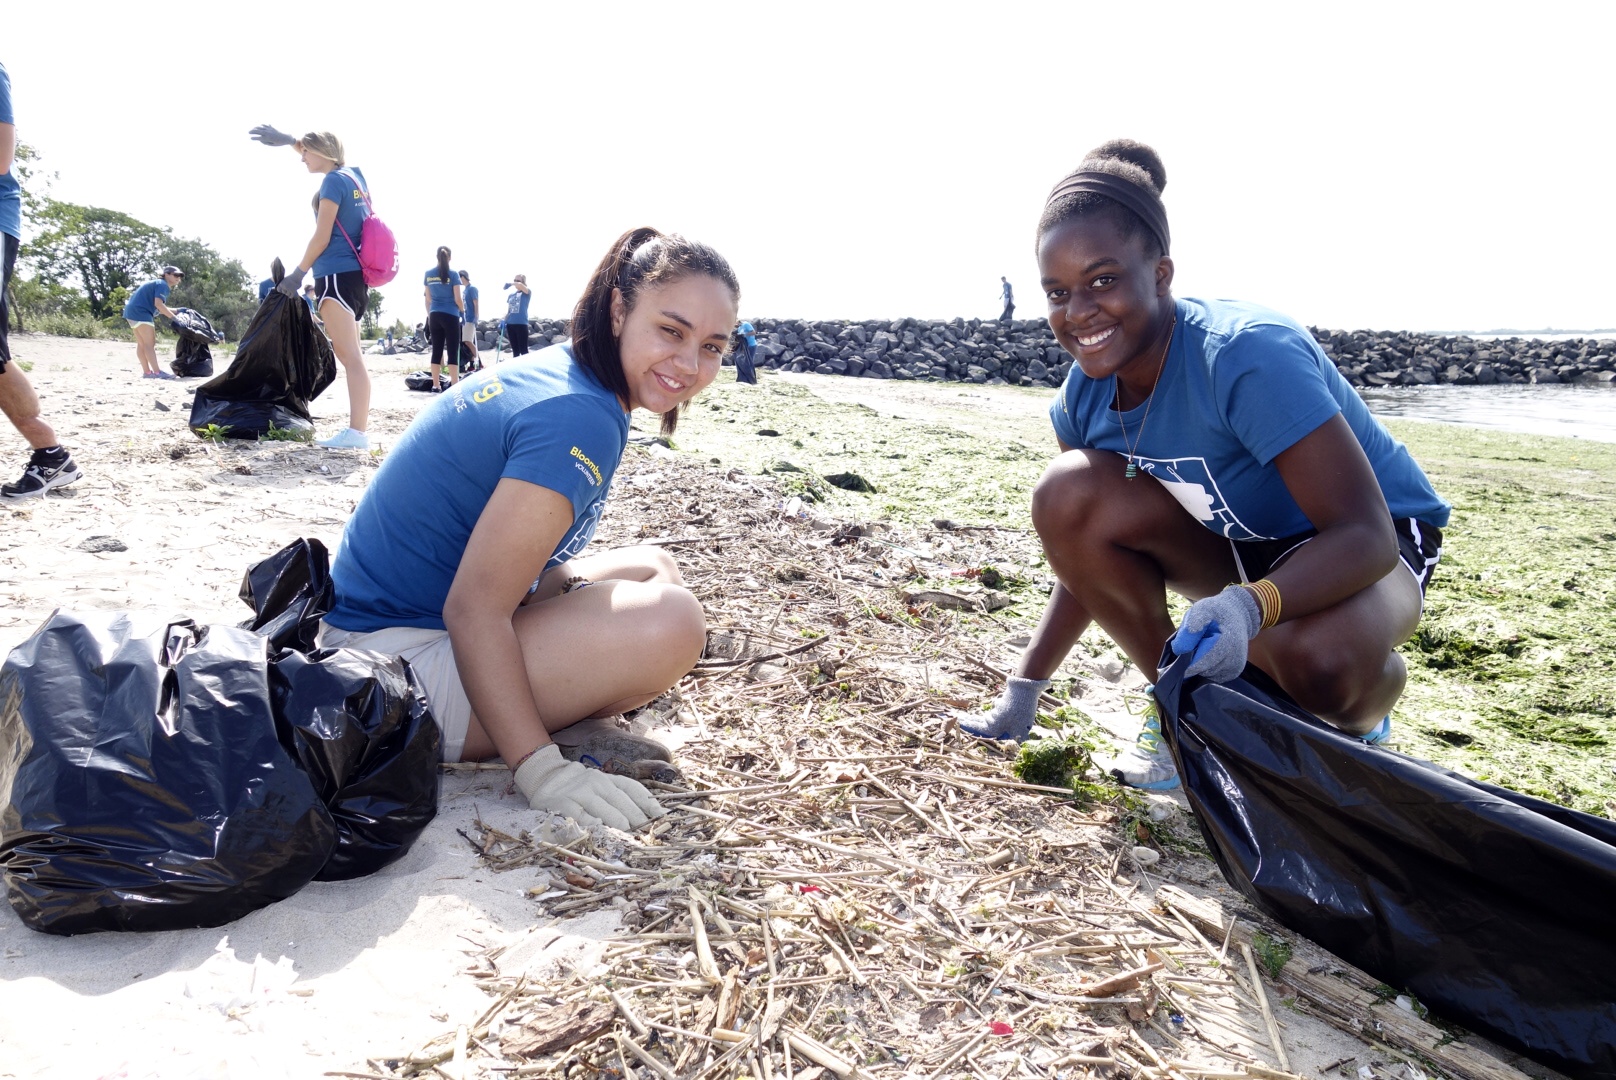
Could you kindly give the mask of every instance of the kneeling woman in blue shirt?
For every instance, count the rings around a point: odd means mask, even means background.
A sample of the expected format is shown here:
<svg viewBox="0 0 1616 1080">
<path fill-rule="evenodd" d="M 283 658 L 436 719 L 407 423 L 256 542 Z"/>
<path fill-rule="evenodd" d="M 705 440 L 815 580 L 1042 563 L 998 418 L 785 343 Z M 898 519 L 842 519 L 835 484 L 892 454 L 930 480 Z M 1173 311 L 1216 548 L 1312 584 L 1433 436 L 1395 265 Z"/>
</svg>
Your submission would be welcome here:
<svg viewBox="0 0 1616 1080">
<path fill-rule="evenodd" d="M 1025 739 L 1042 689 L 1085 628 L 1096 621 L 1152 681 L 1165 643 L 1193 656 L 1189 672 L 1223 682 L 1240 674 L 1248 659 L 1275 679 L 1302 707 L 1353 735 L 1382 742 L 1407 675 L 1395 648 L 1414 632 L 1450 511 L 1415 462 L 1377 420 L 1304 328 L 1284 316 L 1244 303 L 1174 298 L 1162 162 L 1149 147 L 1122 140 L 1096 149 L 1052 192 L 1039 222 L 1037 252 L 1051 330 L 1075 362 L 1050 412 L 1061 452 L 1035 488 L 1031 516 L 1059 584 L 1015 673 L 989 715 L 961 724 L 974 735 Z M 1118 762 L 1117 775 L 1135 786 L 1166 789 L 1179 783 L 1152 716 L 1135 750 Z M 1176 634 L 1165 603 L 1168 588 L 1193 601 Z"/>
<path fill-rule="evenodd" d="M 446 761 L 503 757 L 532 808 L 633 828 L 663 812 L 641 784 L 564 760 L 549 735 L 584 718 L 615 714 L 653 700 L 686 673 L 699 656 L 706 636 L 703 611 L 664 549 L 643 546 L 584 555 L 626 443 L 631 409 L 656 412 L 669 432 L 681 407 L 716 377 L 735 319 L 740 289 L 725 259 L 704 245 L 641 228 L 620 237 L 599 265 L 572 315 L 573 340 L 545 349 L 524 362 L 471 375 L 424 410 L 385 459 L 345 530 L 333 567 L 336 599 L 322 632 L 322 643 L 366 648 L 408 658 L 421 680 L 443 733 Z"/>
</svg>

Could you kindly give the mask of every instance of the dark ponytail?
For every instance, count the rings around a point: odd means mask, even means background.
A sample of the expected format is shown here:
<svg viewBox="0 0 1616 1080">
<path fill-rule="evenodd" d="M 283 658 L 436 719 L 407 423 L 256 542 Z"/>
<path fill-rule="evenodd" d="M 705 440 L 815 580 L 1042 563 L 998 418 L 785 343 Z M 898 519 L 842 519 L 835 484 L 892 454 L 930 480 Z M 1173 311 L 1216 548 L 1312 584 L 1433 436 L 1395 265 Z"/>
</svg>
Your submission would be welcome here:
<svg viewBox="0 0 1616 1080">
<path fill-rule="evenodd" d="M 440 246 L 437 250 L 437 267 L 439 280 L 444 283 L 450 283 L 451 277 L 450 263 L 451 251 L 447 246 Z"/>
<path fill-rule="evenodd" d="M 709 246 L 647 227 L 628 230 L 615 242 L 598 265 L 574 308 L 570 325 L 574 359 L 623 402 L 630 399 L 617 339 L 612 327 L 612 305 L 614 289 L 622 294 L 625 311 L 632 311 L 643 289 L 670 283 L 694 274 L 704 274 L 724 283 L 739 303 L 739 284 L 728 262 Z M 662 434 L 669 435 L 676 429 L 678 409 L 662 414 Z"/>
</svg>

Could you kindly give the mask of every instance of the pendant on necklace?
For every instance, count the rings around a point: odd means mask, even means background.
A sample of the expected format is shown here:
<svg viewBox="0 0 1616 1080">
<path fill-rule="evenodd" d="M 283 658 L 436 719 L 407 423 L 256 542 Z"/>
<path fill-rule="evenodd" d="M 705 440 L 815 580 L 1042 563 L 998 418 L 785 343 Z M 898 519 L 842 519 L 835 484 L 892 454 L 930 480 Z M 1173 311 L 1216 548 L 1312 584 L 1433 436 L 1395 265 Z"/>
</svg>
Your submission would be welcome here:
<svg viewBox="0 0 1616 1080">
<path fill-rule="evenodd" d="M 1139 471 L 1135 463 L 1129 459 L 1125 469 L 1125 479 L 1132 479 L 1136 477 Z"/>
</svg>

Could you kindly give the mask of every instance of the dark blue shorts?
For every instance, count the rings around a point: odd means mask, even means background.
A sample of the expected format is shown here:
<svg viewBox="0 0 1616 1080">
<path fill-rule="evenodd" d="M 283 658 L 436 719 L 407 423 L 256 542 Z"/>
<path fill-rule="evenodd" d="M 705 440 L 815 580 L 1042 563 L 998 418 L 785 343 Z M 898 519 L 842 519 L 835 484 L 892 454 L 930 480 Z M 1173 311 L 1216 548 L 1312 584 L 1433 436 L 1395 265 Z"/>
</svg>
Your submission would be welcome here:
<svg viewBox="0 0 1616 1080">
<path fill-rule="evenodd" d="M 1443 540 L 1442 530 L 1416 519 L 1394 519 L 1400 558 L 1414 576 L 1423 595 L 1440 560 Z M 1242 582 L 1252 582 L 1265 577 L 1299 548 L 1317 535 L 1316 529 L 1283 539 L 1256 541 L 1229 541 Z"/>
</svg>

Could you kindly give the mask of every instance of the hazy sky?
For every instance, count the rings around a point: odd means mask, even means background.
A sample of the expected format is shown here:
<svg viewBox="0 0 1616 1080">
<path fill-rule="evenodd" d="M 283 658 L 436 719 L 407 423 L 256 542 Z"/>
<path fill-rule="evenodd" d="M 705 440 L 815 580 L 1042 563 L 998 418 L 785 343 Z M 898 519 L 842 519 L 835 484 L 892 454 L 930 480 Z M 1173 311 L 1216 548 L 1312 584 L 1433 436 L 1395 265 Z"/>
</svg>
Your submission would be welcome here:
<svg viewBox="0 0 1616 1080">
<path fill-rule="evenodd" d="M 1605 57 L 1616 34 L 1616 3 L 1103 4 L 683 3 L 369 3 L 51 4 L 10 0 L 0 16 L 0 57 L 11 73 L 21 134 L 59 174 L 58 197 L 115 208 L 206 241 L 263 275 L 272 256 L 297 257 L 313 229 L 308 199 L 317 186 L 289 149 L 268 150 L 245 137 L 253 124 L 337 132 L 400 240 L 404 270 L 387 292 L 387 318 L 421 319 L 420 277 L 444 243 L 496 307 L 503 281 L 524 270 L 535 290 L 532 314 L 565 314 L 609 241 L 643 223 L 709 241 L 728 256 L 741 279 L 743 315 L 819 317 L 995 316 L 1001 273 L 1017 286 L 1020 316 L 1042 315 L 1031 237 L 1046 191 L 1095 144 L 1122 135 L 1152 143 L 1165 159 L 1179 294 L 1247 298 L 1321 326 L 1430 329 L 1616 327 L 1616 89 Z"/>
</svg>

